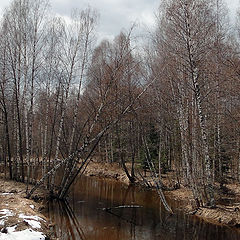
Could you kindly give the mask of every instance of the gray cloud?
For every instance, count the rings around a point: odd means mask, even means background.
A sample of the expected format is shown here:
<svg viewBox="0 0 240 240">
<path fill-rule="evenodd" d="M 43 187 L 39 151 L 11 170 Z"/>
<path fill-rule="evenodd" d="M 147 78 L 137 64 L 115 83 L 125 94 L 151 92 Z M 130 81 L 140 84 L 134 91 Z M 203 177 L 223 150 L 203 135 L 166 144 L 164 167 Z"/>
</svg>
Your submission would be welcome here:
<svg viewBox="0 0 240 240">
<path fill-rule="evenodd" d="M 0 3 L 0 14 L 2 14 L 4 9 L 9 6 L 9 4 L 12 2 L 9 0 L 1 0 Z"/>
<path fill-rule="evenodd" d="M 70 13 L 72 8 L 84 8 L 89 5 L 94 8 L 97 9 L 100 15 L 100 19 L 98 31 L 101 38 L 108 37 L 106 38 L 111 38 L 116 35 L 120 32 L 122 28 L 128 29 L 132 24 L 134 22 L 142 23 L 148 25 L 152 24 L 154 20 L 154 15 L 153 13 L 157 8 L 159 4 L 159 0 L 87 0 L 84 1 L 80 0 L 72 0 L 68 1 L 64 0 L 52 0 L 52 6 L 53 10 L 59 14 L 68 16 Z"/>
<path fill-rule="evenodd" d="M 95 8 L 100 13 L 100 19 L 98 29 L 98 34 L 100 38 L 112 38 L 120 32 L 122 28 L 128 29 L 135 20 L 142 25 L 151 26 L 154 21 L 154 12 L 156 12 L 160 3 L 160 0 L 50 0 L 52 11 L 59 15 L 70 16 L 71 12 L 71 9 L 76 8 L 82 9 L 88 6 Z M 230 13 L 233 14 L 239 5 L 239 0 L 225 0 L 230 9 Z M 0 0 L 0 9 L 2 9 L 10 4 L 11 0 Z"/>
</svg>

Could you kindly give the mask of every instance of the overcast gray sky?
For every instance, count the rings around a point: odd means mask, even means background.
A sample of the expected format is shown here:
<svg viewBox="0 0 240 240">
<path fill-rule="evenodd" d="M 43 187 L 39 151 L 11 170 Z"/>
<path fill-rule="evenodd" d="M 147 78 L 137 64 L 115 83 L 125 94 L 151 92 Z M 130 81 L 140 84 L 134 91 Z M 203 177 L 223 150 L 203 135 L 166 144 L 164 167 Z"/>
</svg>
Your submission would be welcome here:
<svg viewBox="0 0 240 240">
<path fill-rule="evenodd" d="M 134 21 L 143 25 L 151 27 L 154 23 L 154 14 L 159 6 L 160 0 L 50 0 L 53 12 L 60 15 L 65 16 L 69 16 L 72 8 L 77 8 L 81 9 L 86 7 L 89 5 L 97 9 L 100 14 L 100 20 L 98 28 L 98 37 L 103 38 L 112 38 L 120 32 L 122 28 L 128 29 Z M 233 15 L 235 14 L 236 10 L 240 5 L 240 0 L 225 0 L 230 10 L 230 14 Z M 0 14 L 2 14 L 2 10 L 10 4 L 11 0 L 0 0 Z"/>
</svg>

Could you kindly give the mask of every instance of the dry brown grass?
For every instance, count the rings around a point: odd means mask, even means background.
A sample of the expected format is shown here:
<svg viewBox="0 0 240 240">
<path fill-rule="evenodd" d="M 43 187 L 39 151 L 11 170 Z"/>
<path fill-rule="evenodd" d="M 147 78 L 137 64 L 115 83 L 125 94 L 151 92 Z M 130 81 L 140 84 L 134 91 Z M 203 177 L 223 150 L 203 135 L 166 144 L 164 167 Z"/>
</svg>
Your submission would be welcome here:
<svg viewBox="0 0 240 240">
<path fill-rule="evenodd" d="M 0 230 L 4 232 L 7 227 L 17 226 L 16 230 L 18 231 L 28 229 L 32 227 L 22 218 L 18 215 L 22 214 L 26 216 L 36 216 L 40 218 L 39 221 L 41 224 L 41 228 L 36 230 L 42 232 L 46 235 L 50 234 L 49 226 L 49 222 L 47 218 L 43 215 L 40 212 L 43 207 L 42 203 L 31 200 L 25 198 L 25 194 L 26 188 L 25 184 L 12 181 L 5 180 L 0 178 L 0 210 L 5 209 L 11 211 L 13 216 L 8 216 L 4 218 L 5 214 L 0 214 L 1 220 L 3 220 L 0 226 Z M 35 194 L 38 194 L 40 199 L 44 199 L 44 193 L 40 190 Z"/>
</svg>

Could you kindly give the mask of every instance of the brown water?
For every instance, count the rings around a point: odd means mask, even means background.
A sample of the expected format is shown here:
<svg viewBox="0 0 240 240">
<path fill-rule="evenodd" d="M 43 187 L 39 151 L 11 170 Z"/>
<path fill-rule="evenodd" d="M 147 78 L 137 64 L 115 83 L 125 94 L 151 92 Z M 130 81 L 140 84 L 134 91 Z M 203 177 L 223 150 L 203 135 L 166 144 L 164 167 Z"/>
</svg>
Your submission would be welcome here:
<svg viewBox="0 0 240 240">
<path fill-rule="evenodd" d="M 240 232 L 230 228 L 218 226 L 206 223 L 192 216 L 185 215 L 180 211 L 175 210 L 173 215 L 169 215 L 162 206 L 157 195 L 153 192 L 134 187 L 128 187 L 115 181 L 105 180 L 89 177 L 81 177 L 73 188 L 67 204 L 56 201 L 49 203 L 48 215 L 52 221 L 56 223 L 55 229 L 56 235 L 59 239 L 66 240 L 156 240 L 211 240 L 240 240 Z M 174 210 L 179 203 L 170 201 L 170 204 Z M 117 207 L 125 205 L 141 207 Z"/>
</svg>

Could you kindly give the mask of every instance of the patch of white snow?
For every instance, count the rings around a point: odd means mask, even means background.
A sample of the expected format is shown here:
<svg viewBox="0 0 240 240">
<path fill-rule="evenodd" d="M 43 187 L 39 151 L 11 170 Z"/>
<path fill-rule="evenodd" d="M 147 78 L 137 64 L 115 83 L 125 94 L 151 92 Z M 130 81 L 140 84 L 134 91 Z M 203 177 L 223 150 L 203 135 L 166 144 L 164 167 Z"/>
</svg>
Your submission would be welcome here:
<svg viewBox="0 0 240 240">
<path fill-rule="evenodd" d="M 25 221 L 33 228 L 41 228 L 41 223 L 37 221 L 33 220 L 29 220 L 25 219 L 24 221 Z"/>
<path fill-rule="evenodd" d="M 0 195 L 3 196 L 8 195 L 12 195 L 14 193 L 9 193 L 5 192 L 7 193 L 1 193 Z"/>
<path fill-rule="evenodd" d="M 1 211 L 0 209 L 0 214 L 5 215 L 4 217 L 7 217 L 14 216 L 14 214 L 11 210 L 7 209 L 2 209 Z"/>
<path fill-rule="evenodd" d="M 23 214 L 19 214 L 19 218 L 25 219 L 23 220 L 25 221 L 33 228 L 41 228 L 41 223 L 39 222 L 40 220 L 44 221 L 46 221 L 38 216 L 28 216 Z"/>
<path fill-rule="evenodd" d="M 30 208 L 34 209 L 35 208 L 34 205 L 30 205 Z"/>
<path fill-rule="evenodd" d="M 42 220 L 44 220 L 38 216 L 28 216 L 23 214 L 19 214 L 19 218 L 23 218 L 24 220 L 28 219 L 37 221 Z"/>
<path fill-rule="evenodd" d="M 28 229 L 21 231 L 15 231 L 16 226 L 12 227 L 8 227 L 7 229 L 7 233 L 0 233 L 0 240 L 34 240 L 43 240 L 45 239 L 45 235 L 43 233 L 31 230 L 32 229 Z"/>
</svg>

